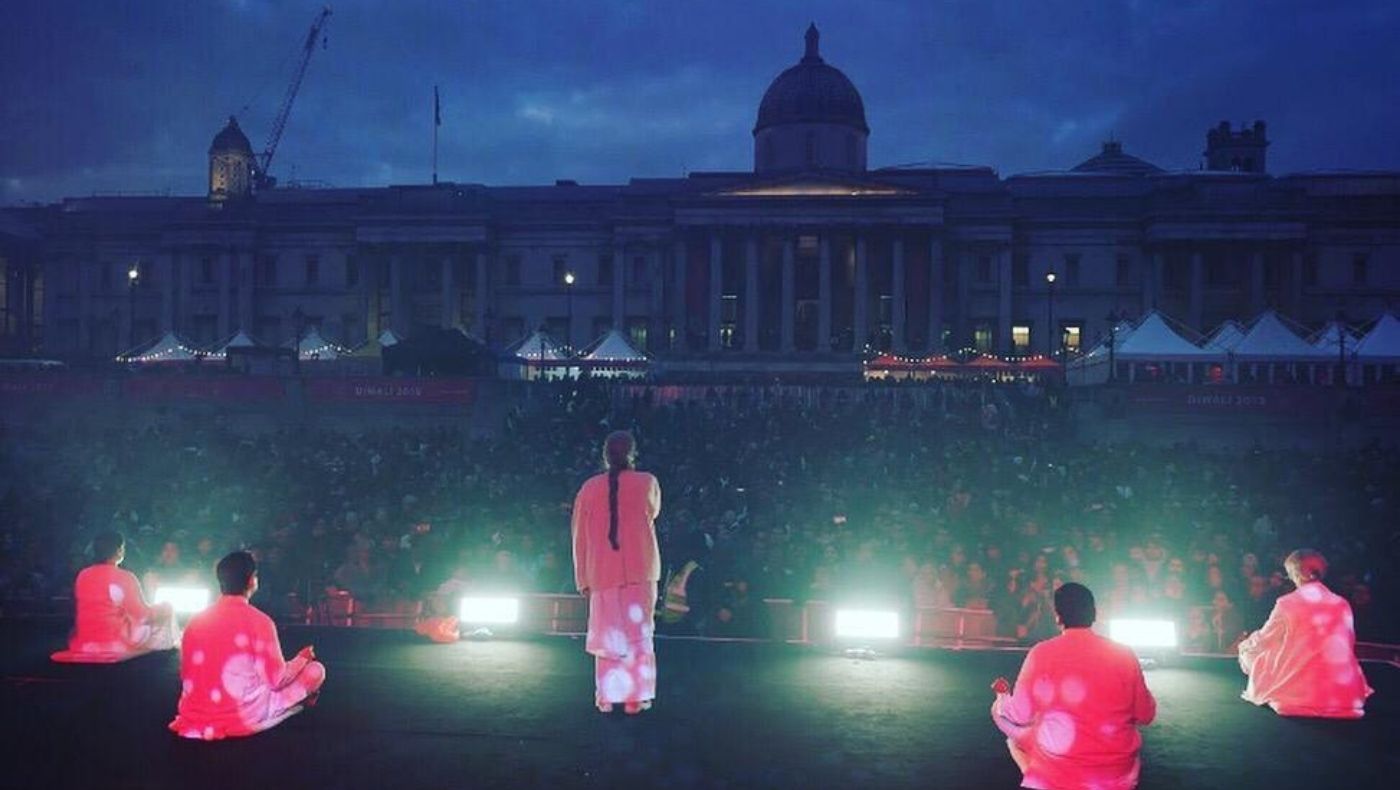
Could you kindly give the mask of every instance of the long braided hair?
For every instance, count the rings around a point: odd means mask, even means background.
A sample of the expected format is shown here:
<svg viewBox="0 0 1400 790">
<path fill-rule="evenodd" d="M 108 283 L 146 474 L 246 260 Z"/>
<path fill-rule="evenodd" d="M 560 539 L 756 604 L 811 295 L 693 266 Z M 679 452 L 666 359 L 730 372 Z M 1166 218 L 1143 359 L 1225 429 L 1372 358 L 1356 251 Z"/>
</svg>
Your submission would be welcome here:
<svg viewBox="0 0 1400 790">
<path fill-rule="evenodd" d="M 609 526 L 608 539 L 613 551 L 621 550 L 618 533 L 619 509 L 618 499 L 619 477 L 622 471 L 634 468 L 636 456 L 636 441 L 629 431 L 615 431 L 607 436 L 604 444 L 603 455 L 609 478 Z"/>
</svg>

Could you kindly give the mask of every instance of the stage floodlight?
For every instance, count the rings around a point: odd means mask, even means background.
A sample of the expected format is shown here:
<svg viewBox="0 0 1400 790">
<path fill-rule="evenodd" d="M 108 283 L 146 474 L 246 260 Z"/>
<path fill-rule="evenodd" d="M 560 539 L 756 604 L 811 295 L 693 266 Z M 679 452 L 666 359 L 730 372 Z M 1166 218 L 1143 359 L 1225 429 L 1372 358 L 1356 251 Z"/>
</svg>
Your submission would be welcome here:
<svg viewBox="0 0 1400 790">
<path fill-rule="evenodd" d="M 900 634 L 899 617 L 897 611 L 864 609 L 838 609 L 835 614 L 835 634 L 838 639 L 898 639 Z"/>
<path fill-rule="evenodd" d="M 209 606 L 210 594 L 209 588 L 189 586 L 160 586 L 154 590 L 154 603 L 169 603 L 176 614 L 189 614 L 198 613 Z"/>
<path fill-rule="evenodd" d="M 463 625 L 503 625 L 514 624 L 519 620 L 520 599 L 509 597 L 487 597 L 469 596 L 462 598 L 459 609 L 459 619 Z"/>
<path fill-rule="evenodd" d="M 1109 623 L 1109 637 L 1115 641 L 1133 648 L 1174 649 L 1178 646 L 1176 623 L 1170 620 L 1148 619 L 1111 619 Z"/>
</svg>

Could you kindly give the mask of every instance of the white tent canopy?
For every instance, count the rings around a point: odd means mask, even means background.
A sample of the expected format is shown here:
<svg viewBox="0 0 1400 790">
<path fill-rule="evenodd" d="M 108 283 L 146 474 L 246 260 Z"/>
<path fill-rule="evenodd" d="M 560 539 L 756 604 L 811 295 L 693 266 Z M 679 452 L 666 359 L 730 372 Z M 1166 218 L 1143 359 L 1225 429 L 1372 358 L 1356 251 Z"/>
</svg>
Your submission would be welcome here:
<svg viewBox="0 0 1400 790">
<path fill-rule="evenodd" d="M 1214 330 L 1206 340 L 1206 347 L 1228 352 L 1233 350 L 1244 338 L 1246 334 L 1245 330 L 1235 321 L 1227 320 Z"/>
<path fill-rule="evenodd" d="M 1325 361 L 1330 355 L 1305 341 L 1302 337 L 1284 322 L 1276 312 L 1271 310 L 1263 313 L 1256 319 L 1242 338 L 1230 349 L 1234 360 L 1250 362 L 1314 362 Z"/>
<path fill-rule="evenodd" d="M 381 348 L 393 346 L 399 343 L 400 339 L 392 329 L 385 329 L 378 335 L 377 342 Z"/>
<path fill-rule="evenodd" d="M 348 353 L 347 349 L 339 347 L 325 339 L 317 328 L 313 327 L 304 334 L 297 346 L 298 357 L 304 361 L 325 361 L 336 360 L 341 356 Z"/>
<path fill-rule="evenodd" d="M 1314 335 L 1310 342 L 1314 347 L 1328 351 L 1330 355 L 1335 356 L 1339 353 L 1339 346 L 1344 341 L 1348 353 L 1355 350 L 1356 339 L 1354 333 L 1342 323 L 1334 321 L 1328 323 L 1325 327 Z"/>
<path fill-rule="evenodd" d="M 567 356 L 560 345 L 555 341 L 543 330 L 537 330 L 530 335 L 507 349 L 507 355 L 517 357 L 530 362 L 557 362 L 566 360 Z"/>
<path fill-rule="evenodd" d="M 602 337 L 586 352 L 582 355 L 582 359 L 591 362 L 605 363 L 610 362 L 643 362 L 647 361 L 647 356 L 635 349 L 620 331 L 612 328 Z"/>
<path fill-rule="evenodd" d="M 1120 338 L 1116 345 L 1116 357 L 1122 361 L 1197 362 L 1220 361 L 1224 356 L 1219 350 L 1202 348 L 1184 337 L 1174 329 L 1160 312 L 1154 310 L 1146 315 L 1126 338 Z"/>
<path fill-rule="evenodd" d="M 1384 313 L 1367 333 L 1355 344 L 1355 358 L 1363 363 L 1400 362 L 1400 319 L 1389 313 Z"/>
<path fill-rule="evenodd" d="M 240 330 L 216 349 L 208 354 L 210 357 L 219 359 L 226 358 L 229 348 L 253 348 L 257 347 L 257 343 L 245 332 Z"/>
<path fill-rule="evenodd" d="M 139 351 L 129 352 L 118 357 L 119 361 L 141 364 L 179 362 L 197 360 L 201 355 L 197 350 L 186 344 L 172 331 L 168 331 L 153 343 Z"/>
</svg>

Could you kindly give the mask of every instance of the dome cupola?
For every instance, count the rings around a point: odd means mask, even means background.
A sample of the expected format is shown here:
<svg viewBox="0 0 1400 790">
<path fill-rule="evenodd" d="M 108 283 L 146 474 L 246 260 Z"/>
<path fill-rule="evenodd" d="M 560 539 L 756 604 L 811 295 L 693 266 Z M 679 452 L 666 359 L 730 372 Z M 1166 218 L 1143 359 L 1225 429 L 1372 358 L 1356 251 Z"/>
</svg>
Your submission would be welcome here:
<svg viewBox="0 0 1400 790">
<path fill-rule="evenodd" d="M 251 145 L 239 126 L 235 117 L 230 116 L 227 124 L 214 138 L 209 149 L 209 200 L 216 205 L 231 199 L 247 197 L 251 193 L 255 158 Z"/>
<path fill-rule="evenodd" d="M 785 70 L 770 84 L 761 101 L 753 133 L 755 140 L 755 172 L 829 170 L 857 172 L 866 170 L 866 152 L 869 133 L 862 98 L 852 82 L 838 69 L 826 63 L 819 52 L 820 33 L 814 24 L 807 29 L 804 56 L 797 64 Z"/>
</svg>

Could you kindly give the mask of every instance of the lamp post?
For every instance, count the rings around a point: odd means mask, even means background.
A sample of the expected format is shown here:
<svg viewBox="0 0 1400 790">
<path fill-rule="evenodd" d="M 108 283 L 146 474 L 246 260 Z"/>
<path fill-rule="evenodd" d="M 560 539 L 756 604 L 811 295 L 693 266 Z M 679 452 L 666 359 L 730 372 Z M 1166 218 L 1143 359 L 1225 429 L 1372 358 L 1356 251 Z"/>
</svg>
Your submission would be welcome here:
<svg viewBox="0 0 1400 790">
<path fill-rule="evenodd" d="M 576 282 L 576 277 L 573 271 L 567 271 L 564 276 L 564 283 L 566 287 L 567 303 L 567 320 L 565 344 L 569 349 L 572 349 L 572 336 L 574 316 L 573 299 L 573 287 Z"/>
<path fill-rule="evenodd" d="M 1053 318 L 1054 314 L 1054 287 L 1057 276 L 1053 270 L 1046 273 L 1045 278 L 1047 286 L 1047 355 L 1053 360 L 1056 351 L 1057 341 Z"/>
<path fill-rule="evenodd" d="M 1109 363 L 1108 382 L 1113 382 L 1116 378 L 1115 351 L 1116 343 L 1116 330 L 1120 317 L 1119 313 L 1115 310 L 1110 310 L 1106 317 L 1109 324 L 1108 345 Z"/>
<path fill-rule="evenodd" d="M 141 274 L 139 261 L 132 263 L 127 272 L 128 282 L 128 349 L 134 349 L 136 344 L 135 340 L 136 332 L 136 317 L 135 313 L 136 299 L 136 290 L 139 284 Z"/>
</svg>

